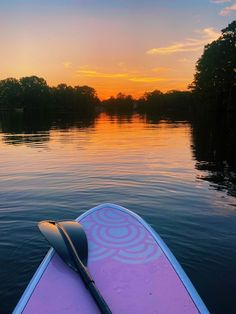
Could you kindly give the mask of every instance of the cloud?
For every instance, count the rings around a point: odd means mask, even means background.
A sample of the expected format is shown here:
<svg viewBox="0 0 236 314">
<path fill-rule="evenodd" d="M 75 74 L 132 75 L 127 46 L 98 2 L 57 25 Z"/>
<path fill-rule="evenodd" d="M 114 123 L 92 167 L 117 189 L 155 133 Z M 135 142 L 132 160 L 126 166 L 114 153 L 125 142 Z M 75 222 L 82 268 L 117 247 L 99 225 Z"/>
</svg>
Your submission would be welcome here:
<svg viewBox="0 0 236 314">
<path fill-rule="evenodd" d="M 71 62 L 67 61 L 63 63 L 63 67 L 66 69 L 70 68 L 71 64 Z"/>
<path fill-rule="evenodd" d="M 213 28 L 211 27 L 208 28 L 205 28 L 201 30 L 196 30 L 196 34 L 197 33 L 201 34 L 204 40 L 211 41 L 215 40 L 222 34 Z"/>
<path fill-rule="evenodd" d="M 174 43 L 168 46 L 153 48 L 147 51 L 146 53 L 150 55 L 169 55 L 174 53 L 185 52 L 192 52 L 202 50 L 202 49 L 207 43 L 211 42 L 216 39 L 220 36 L 220 33 L 215 30 L 214 28 L 210 27 L 209 28 L 205 28 L 200 30 L 194 31 L 199 35 L 198 38 L 187 38 L 182 42 Z"/>
<path fill-rule="evenodd" d="M 171 45 L 165 47 L 153 48 L 147 51 L 147 54 L 154 55 L 160 54 L 161 55 L 166 55 L 175 53 L 180 52 L 185 52 L 196 51 L 202 48 L 202 47 L 195 46 L 197 45 L 193 43 L 189 43 L 185 42 L 187 43 L 179 43 Z"/>
<path fill-rule="evenodd" d="M 119 79 L 124 79 L 132 82 L 143 83 L 148 83 L 164 81 L 166 80 L 165 78 L 150 76 L 144 76 L 140 73 L 136 73 L 136 76 L 134 76 L 134 73 L 111 73 L 99 72 L 95 70 L 85 69 L 81 68 L 75 72 L 79 75 L 91 78 L 100 78 Z M 155 69 L 162 69 L 163 71 L 168 68 L 161 67 Z"/>
<path fill-rule="evenodd" d="M 232 13 L 231 12 L 236 10 L 236 3 L 232 5 L 224 8 L 221 10 L 219 14 L 222 16 L 228 16 Z"/>
<path fill-rule="evenodd" d="M 170 68 L 166 67 L 155 67 L 157 68 L 153 68 L 152 71 L 152 72 L 156 72 L 160 73 L 161 71 L 161 73 L 166 72 L 170 70 Z"/>
<path fill-rule="evenodd" d="M 228 16 L 232 13 L 231 12 L 236 10 L 236 3 L 235 3 L 230 6 L 228 6 L 222 9 L 219 13 L 219 15 L 224 16 Z M 231 2 L 232 4 L 232 0 L 211 0 L 212 3 L 219 4 L 229 3 Z"/>
<path fill-rule="evenodd" d="M 87 76 L 85 77 L 104 78 L 124 78 L 128 76 L 128 74 L 126 73 L 107 73 L 99 72 L 92 70 L 77 70 L 76 73 L 80 75 Z"/>
<path fill-rule="evenodd" d="M 129 78 L 129 81 L 141 83 L 148 83 L 155 82 L 166 81 L 166 79 L 165 78 L 151 77 L 131 77 L 133 78 Z"/>
<path fill-rule="evenodd" d="M 230 2 L 233 0 L 212 0 L 211 2 L 213 3 L 220 4 Z"/>
</svg>

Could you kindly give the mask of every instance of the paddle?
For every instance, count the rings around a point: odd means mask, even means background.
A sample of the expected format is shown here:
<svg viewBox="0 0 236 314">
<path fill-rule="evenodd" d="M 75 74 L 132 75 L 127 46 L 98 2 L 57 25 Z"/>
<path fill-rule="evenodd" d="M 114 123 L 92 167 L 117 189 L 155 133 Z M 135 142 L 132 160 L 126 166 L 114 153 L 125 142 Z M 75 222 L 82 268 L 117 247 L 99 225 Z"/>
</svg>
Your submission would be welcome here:
<svg viewBox="0 0 236 314">
<path fill-rule="evenodd" d="M 99 308 L 101 313 L 108 314 L 112 313 L 99 291 L 95 285 L 94 281 L 88 271 L 87 265 L 88 255 L 88 244 L 86 235 L 84 230 L 81 224 L 75 221 L 66 221 L 62 222 L 48 221 L 43 221 L 38 224 L 38 226 L 41 232 L 45 237 L 49 243 L 55 250 L 65 263 L 76 272 L 80 275 L 86 287 L 87 287 Z"/>
</svg>

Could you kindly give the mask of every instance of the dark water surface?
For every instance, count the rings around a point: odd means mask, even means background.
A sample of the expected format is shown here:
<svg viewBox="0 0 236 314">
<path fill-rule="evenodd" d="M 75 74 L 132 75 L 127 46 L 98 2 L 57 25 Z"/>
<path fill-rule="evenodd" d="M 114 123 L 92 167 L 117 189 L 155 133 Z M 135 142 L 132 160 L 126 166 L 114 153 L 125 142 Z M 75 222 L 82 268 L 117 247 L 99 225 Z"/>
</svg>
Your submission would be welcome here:
<svg viewBox="0 0 236 314">
<path fill-rule="evenodd" d="M 10 313 L 49 248 L 36 227 L 38 221 L 45 219 L 74 219 L 89 208 L 104 202 L 112 202 L 126 207 L 141 215 L 160 234 L 179 261 L 188 275 L 209 309 L 213 313 L 236 313 L 236 222 L 235 173 L 222 158 L 221 165 L 206 159 L 200 160 L 206 149 L 193 125 L 186 121 L 178 122 L 162 120 L 150 121 L 137 116 L 123 117 L 109 117 L 102 114 L 95 119 L 88 119 L 79 121 L 50 123 L 44 120 L 36 124 L 32 121 L 5 117 L 0 121 L 0 290 L 0 313 Z"/>
</svg>

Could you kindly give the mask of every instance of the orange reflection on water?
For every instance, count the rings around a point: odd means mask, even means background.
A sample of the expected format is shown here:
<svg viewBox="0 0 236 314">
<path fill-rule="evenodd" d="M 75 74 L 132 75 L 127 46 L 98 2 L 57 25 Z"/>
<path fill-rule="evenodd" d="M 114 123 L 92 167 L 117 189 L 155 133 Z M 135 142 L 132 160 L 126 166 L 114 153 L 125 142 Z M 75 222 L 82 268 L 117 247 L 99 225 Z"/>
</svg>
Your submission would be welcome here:
<svg viewBox="0 0 236 314">
<path fill-rule="evenodd" d="M 68 130 L 50 130 L 48 136 L 48 140 L 37 143 L 34 143 L 34 136 L 27 143 L 22 142 L 17 145 L 12 145 L 9 138 L 7 144 L 2 141 L 0 142 L 1 154 L 1 159 L 5 164 L 5 171 L 9 173 L 18 173 L 20 177 L 22 173 L 40 172 L 55 173 L 59 168 L 61 172 L 70 173 L 70 171 L 77 171 L 81 175 L 91 177 L 96 177 L 97 182 L 101 180 L 108 182 L 111 177 L 116 177 L 140 175 L 149 176 L 155 175 L 164 176 L 179 177 L 181 172 L 181 178 L 186 180 L 191 173 L 181 170 L 186 167 L 190 169 L 194 168 L 190 146 L 190 128 L 188 124 L 184 123 L 169 123 L 165 121 L 160 121 L 155 124 L 147 123 L 144 118 L 137 116 L 123 118 L 114 117 L 112 118 L 102 113 L 92 126 L 87 128 L 79 128 L 73 127 Z M 17 135 L 21 141 L 23 134 L 16 134 L 13 139 L 17 142 Z M 44 138 L 46 133 L 41 133 Z M 134 184 L 131 181 L 127 184 Z"/>
</svg>

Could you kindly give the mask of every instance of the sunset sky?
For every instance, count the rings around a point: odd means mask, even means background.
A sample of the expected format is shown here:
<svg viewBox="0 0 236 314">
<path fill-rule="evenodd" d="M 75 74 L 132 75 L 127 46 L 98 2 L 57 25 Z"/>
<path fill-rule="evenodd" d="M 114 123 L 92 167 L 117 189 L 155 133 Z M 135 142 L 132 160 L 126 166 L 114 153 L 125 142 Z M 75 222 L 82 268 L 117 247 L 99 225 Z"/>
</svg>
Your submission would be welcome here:
<svg viewBox="0 0 236 314">
<path fill-rule="evenodd" d="M 97 90 L 99 97 L 104 98 L 115 95 L 120 91 L 138 97 L 146 91 L 157 89 L 164 91 L 175 89 L 185 90 L 193 78 L 195 63 L 202 53 L 204 45 L 212 41 L 218 37 L 221 29 L 226 27 L 236 16 L 236 0 L 64 0 L 12 0 L 6 1 L 0 0 L 0 79 L 33 75 L 44 77 L 51 87 L 63 82 L 72 85 L 88 85 L 93 87 Z"/>
</svg>

